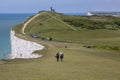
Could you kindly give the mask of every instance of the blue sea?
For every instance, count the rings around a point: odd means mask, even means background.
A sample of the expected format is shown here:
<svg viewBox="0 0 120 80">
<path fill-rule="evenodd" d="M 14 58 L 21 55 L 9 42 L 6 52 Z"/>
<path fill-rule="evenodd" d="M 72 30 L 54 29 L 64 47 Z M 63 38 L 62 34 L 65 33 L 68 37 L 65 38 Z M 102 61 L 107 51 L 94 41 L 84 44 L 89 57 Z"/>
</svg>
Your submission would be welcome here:
<svg viewBox="0 0 120 80">
<path fill-rule="evenodd" d="M 14 26 L 20 23 L 24 22 L 24 20 L 28 17 L 33 15 L 33 13 L 18 13 L 20 14 L 16 13 L 12 14 L 14 13 L 0 13 L 0 59 L 8 59 L 11 52 L 10 47 L 10 29 Z"/>
</svg>

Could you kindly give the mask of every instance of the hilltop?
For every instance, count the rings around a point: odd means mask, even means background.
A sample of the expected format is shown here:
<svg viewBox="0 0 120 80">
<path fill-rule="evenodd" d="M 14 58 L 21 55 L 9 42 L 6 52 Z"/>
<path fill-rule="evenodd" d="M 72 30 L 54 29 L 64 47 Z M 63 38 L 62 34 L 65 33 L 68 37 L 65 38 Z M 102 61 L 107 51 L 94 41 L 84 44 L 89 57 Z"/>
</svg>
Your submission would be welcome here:
<svg viewBox="0 0 120 80">
<path fill-rule="evenodd" d="M 120 24 L 120 18 L 109 16 L 75 16 L 65 15 L 61 13 L 55 13 L 47 11 L 40 11 L 35 19 L 30 22 L 26 27 L 24 31 L 25 33 L 25 35 L 35 38 L 43 40 L 47 40 L 51 39 L 53 41 L 63 42 L 80 43 L 88 45 L 95 45 L 95 47 L 99 47 L 100 44 L 101 49 L 102 47 L 111 48 L 117 47 L 117 49 L 120 49 L 118 45 L 119 41 L 118 36 L 119 38 Z M 16 27 L 15 26 L 15 31 L 22 34 L 20 28 L 22 28 L 23 25 L 22 24 L 18 26 L 20 27 Z M 32 18 L 30 17 L 24 22 L 26 22 Z M 109 40 L 110 42 L 106 41 Z M 98 44 L 95 43 L 100 43 Z M 114 40 L 116 41 L 113 41 Z"/>
<path fill-rule="evenodd" d="M 119 55 L 120 49 L 120 29 L 119 22 L 120 18 L 113 17 L 109 16 L 74 16 L 65 15 L 61 13 L 54 13 L 46 11 L 39 12 L 37 17 L 35 17 L 35 15 L 30 17 L 23 23 L 17 25 L 12 29 L 16 31 L 16 36 L 22 39 L 23 39 L 36 42 L 45 46 L 44 50 L 39 51 L 35 51 L 35 53 L 44 55 L 43 56 L 42 58 L 24 60 L 24 59 L 7 60 L 2 66 L 0 64 L 0 76 L 1 80 L 68 80 L 66 79 L 73 80 L 119 80 L 120 78 L 120 67 L 120 53 Z M 55 55 L 58 51 L 63 51 L 65 56 L 65 57 L 62 62 L 56 62 Z M 28 22 L 29 22 L 24 29 L 23 30 L 24 25 Z"/>
</svg>

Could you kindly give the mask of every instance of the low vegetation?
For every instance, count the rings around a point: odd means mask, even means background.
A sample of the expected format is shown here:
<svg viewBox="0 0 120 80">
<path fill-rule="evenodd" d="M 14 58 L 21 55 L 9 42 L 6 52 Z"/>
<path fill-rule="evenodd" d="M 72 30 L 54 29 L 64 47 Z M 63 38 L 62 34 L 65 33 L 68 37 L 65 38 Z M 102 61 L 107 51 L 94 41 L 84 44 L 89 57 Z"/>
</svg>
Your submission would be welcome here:
<svg viewBox="0 0 120 80">
<path fill-rule="evenodd" d="M 99 29 L 103 29 L 116 30 L 120 28 L 120 19 L 114 17 L 108 16 L 110 17 L 106 16 L 101 16 L 103 17 L 99 16 L 101 17 L 97 16 L 95 16 L 89 17 L 91 16 L 87 17 L 77 17 L 79 16 L 75 17 L 68 16 L 67 18 L 65 17 L 64 16 L 63 21 L 67 22 L 67 23 L 76 27 L 88 29 L 92 30 Z"/>
<path fill-rule="evenodd" d="M 93 48 L 104 49 L 111 50 L 120 51 L 120 46 L 115 46 L 103 45 L 86 45 L 83 47 L 89 48 Z"/>
</svg>

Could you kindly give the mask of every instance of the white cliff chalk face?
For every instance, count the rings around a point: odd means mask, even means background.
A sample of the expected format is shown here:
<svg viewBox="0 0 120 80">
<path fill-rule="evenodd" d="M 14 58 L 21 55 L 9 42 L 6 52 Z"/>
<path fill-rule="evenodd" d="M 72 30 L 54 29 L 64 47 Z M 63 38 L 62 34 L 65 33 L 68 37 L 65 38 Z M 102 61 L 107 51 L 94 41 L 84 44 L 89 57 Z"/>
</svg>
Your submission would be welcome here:
<svg viewBox="0 0 120 80">
<path fill-rule="evenodd" d="M 41 57 L 41 55 L 35 54 L 33 54 L 34 51 L 39 50 L 41 50 L 45 47 L 41 45 L 34 42 L 29 41 L 22 39 L 21 39 L 15 36 L 15 31 L 12 31 L 11 29 L 11 56 L 10 57 L 11 59 L 20 58 L 26 59 L 31 58 L 36 58 Z"/>
</svg>

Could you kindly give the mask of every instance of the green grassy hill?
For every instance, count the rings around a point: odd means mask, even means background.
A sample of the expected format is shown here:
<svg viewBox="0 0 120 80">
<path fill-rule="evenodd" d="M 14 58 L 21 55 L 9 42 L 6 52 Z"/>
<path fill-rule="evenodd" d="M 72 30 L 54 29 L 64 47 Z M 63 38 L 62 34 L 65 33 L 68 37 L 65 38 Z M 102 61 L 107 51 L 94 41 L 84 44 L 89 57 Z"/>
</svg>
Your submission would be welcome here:
<svg viewBox="0 0 120 80">
<path fill-rule="evenodd" d="M 39 16 L 30 22 L 27 26 L 25 30 L 26 35 L 31 36 L 29 35 L 34 35 L 34 36 L 45 40 L 49 38 L 52 38 L 53 41 L 64 42 L 77 43 L 81 43 L 86 45 L 90 45 L 97 46 L 96 48 L 101 48 L 106 46 L 106 45 L 110 47 L 112 46 L 117 47 L 117 50 L 120 50 L 119 42 L 120 38 L 119 39 L 120 30 L 120 26 L 119 24 L 120 18 L 108 16 L 75 16 L 71 16 L 58 13 L 45 12 L 41 12 Z M 18 28 L 17 28 L 17 29 L 21 30 Z"/>
<path fill-rule="evenodd" d="M 5 64 L 0 65 L 0 79 L 3 80 L 119 80 L 120 78 L 120 47 L 120 29 L 119 22 L 120 18 L 119 18 L 104 16 L 98 17 L 100 16 L 93 16 L 89 17 L 83 16 L 70 16 L 58 13 L 44 12 L 39 12 L 40 15 L 30 22 L 25 29 L 25 36 L 22 32 L 23 24 L 20 24 L 13 28 L 16 32 L 16 36 L 27 40 L 34 41 L 41 44 L 45 46 L 45 48 L 41 51 L 36 51 L 36 53 L 41 54 L 44 56 L 41 58 L 25 60 L 21 59 L 9 60 L 4 61 Z M 63 51 L 65 56 L 63 62 L 57 62 L 55 58 L 55 54 L 60 51 Z M 53 39 L 48 39 L 48 38 L 52 38 Z"/>
</svg>

